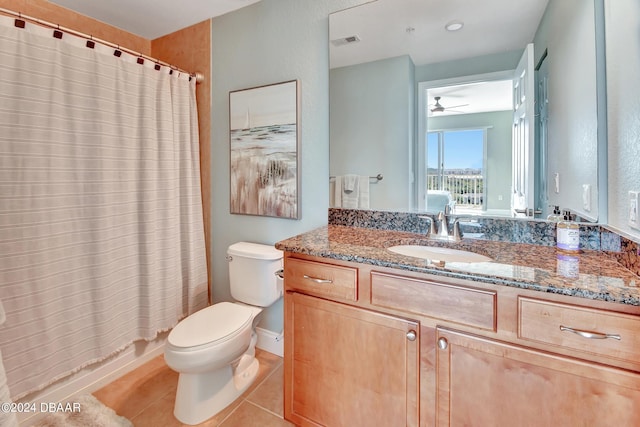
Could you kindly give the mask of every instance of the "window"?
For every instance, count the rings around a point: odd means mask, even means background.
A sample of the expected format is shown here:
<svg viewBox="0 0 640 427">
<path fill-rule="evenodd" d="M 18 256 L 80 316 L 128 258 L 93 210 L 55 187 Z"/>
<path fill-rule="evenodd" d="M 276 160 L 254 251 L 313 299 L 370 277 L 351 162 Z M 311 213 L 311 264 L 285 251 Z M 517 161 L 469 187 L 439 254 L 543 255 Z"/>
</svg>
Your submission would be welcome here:
<svg viewBox="0 0 640 427">
<path fill-rule="evenodd" d="M 482 210 L 485 198 L 484 193 L 484 168 L 486 133 L 486 129 L 464 129 L 462 130 L 444 130 L 428 132 L 427 137 L 425 190 L 426 188 L 426 208 L 430 211 L 436 211 L 441 210 L 441 195 L 449 194 L 453 202 L 449 205 L 458 213 Z"/>
</svg>

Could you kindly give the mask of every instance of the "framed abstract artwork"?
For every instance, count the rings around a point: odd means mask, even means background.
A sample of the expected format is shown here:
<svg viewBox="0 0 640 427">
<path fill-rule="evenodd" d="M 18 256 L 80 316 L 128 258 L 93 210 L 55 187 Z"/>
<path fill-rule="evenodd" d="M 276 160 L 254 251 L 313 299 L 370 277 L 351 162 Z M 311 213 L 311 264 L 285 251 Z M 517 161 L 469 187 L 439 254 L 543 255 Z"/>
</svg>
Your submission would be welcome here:
<svg viewBox="0 0 640 427">
<path fill-rule="evenodd" d="M 293 219 L 298 219 L 300 214 L 299 203 L 300 174 L 299 165 L 300 156 L 299 85 L 297 80 L 229 92 L 230 146 L 230 212 L 234 214 L 257 215 Z"/>
</svg>

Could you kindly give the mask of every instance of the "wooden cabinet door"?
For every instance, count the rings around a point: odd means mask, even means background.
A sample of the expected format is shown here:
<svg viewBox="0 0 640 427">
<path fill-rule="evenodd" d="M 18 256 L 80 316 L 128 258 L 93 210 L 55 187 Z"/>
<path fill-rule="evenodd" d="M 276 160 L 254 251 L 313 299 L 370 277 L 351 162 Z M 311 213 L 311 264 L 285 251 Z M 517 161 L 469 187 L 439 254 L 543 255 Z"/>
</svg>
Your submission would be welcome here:
<svg viewBox="0 0 640 427">
<path fill-rule="evenodd" d="M 362 426 L 418 426 L 419 384 L 419 325 L 415 322 L 301 294 L 289 292 L 285 296 L 285 418 L 301 426 L 355 427 Z"/>
<path fill-rule="evenodd" d="M 640 426 L 640 375 L 635 373 L 579 360 L 533 350 L 445 329 L 437 328 L 437 426 L 490 426 L 494 427 L 537 426 Z"/>
</svg>

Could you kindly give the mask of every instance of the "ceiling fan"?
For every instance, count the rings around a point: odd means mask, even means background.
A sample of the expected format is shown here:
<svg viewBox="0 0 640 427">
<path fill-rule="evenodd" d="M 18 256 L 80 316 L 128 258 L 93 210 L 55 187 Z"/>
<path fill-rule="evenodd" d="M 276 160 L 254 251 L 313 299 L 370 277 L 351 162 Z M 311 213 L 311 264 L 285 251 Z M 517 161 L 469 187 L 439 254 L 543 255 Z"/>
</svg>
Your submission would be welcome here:
<svg viewBox="0 0 640 427">
<path fill-rule="evenodd" d="M 453 109 L 466 106 L 470 104 L 463 104 L 447 107 L 446 108 L 441 104 L 439 102 L 441 98 L 440 96 L 434 96 L 435 104 L 433 104 L 433 108 L 429 109 L 433 113 L 438 113 L 443 112 L 446 110 L 445 109 L 449 112 L 464 113 L 463 111 L 457 111 L 453 110 Z"/>
</svg>

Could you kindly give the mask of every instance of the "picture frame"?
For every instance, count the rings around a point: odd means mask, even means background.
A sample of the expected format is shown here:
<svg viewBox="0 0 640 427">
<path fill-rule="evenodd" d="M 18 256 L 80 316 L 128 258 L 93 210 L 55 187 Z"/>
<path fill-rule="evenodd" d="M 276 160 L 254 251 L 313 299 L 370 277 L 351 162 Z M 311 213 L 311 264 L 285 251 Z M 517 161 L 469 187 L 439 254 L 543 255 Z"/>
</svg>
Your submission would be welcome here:
<svg viewBox="0 0 640 427">
<path fill-rule="evenodd" d="M 232 214 L 252 215 L 294 219 L 299 219 L 300 215 L 300 159 L 299 80 L 292 80 L 283 82 L 229 92 L 230 190 L 230 210 Z"/>
</svg>

